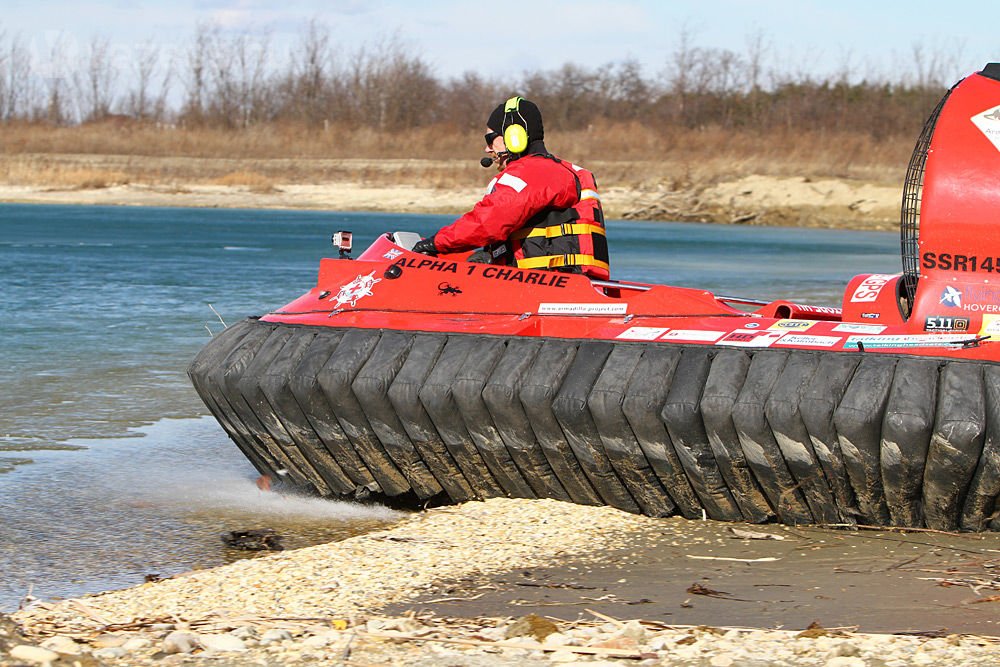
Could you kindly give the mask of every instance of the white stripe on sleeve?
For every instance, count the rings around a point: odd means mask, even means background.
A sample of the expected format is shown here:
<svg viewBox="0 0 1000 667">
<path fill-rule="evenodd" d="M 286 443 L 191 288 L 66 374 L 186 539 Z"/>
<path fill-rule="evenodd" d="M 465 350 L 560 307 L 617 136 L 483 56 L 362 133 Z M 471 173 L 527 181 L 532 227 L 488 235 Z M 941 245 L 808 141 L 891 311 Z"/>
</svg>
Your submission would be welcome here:
<svg viewBox="0 0 1000 667">
<path fill-rule="evenodd" d="M 513 189 L 518 192 L 520 192 L 526 187 L 527 183 L 521 179 L 508 173 L 504 173 L 499 178 L 497 182 L 498 185 L 505 185 Z"/>
</svg>

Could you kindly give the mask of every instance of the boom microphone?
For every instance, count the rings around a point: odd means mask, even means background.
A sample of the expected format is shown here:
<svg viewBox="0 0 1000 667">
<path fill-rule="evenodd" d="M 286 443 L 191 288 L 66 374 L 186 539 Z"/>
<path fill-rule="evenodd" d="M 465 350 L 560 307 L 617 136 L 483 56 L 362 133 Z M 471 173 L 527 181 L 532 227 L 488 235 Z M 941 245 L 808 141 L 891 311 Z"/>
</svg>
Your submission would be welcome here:
<svg viewBox="0 0 1000 667">
<path fill-rule="evenodd" d="M 487 157 L 483 157 L 480 161 L 480 165 L 484 168 L 490 167 L 494 162 L 494 158 Z"/>
</svg>

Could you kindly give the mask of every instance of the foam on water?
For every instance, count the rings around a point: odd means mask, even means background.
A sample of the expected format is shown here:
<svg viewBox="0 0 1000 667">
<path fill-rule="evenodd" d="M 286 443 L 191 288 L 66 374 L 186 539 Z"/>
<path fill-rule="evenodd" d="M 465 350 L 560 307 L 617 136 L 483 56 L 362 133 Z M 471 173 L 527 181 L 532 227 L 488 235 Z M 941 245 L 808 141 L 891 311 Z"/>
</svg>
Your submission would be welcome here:
<svg viewBox="0 0 1000 667">
<path fill-rule="evenodd" d="M 322 521 L 350 522 L 359 520 L 392 521 L 400 518 L 403 514 L 380 505 L 365 505 L 349 502 L 342 502 L 278 491 L 262 491 L 247 475 L 227 470 L 200 470 L 196 472 L 186 471 L 181 479 L 176 474 L 166 486 L 158 480 L 147 480 L 147 488 L 137 485 L 135 492 L 138 499 L 183 511 L 196 507 L 201 511 L 236 517 L 242 515 L 255 520 L 276 519 L 291 521 Z"/>
</svg>

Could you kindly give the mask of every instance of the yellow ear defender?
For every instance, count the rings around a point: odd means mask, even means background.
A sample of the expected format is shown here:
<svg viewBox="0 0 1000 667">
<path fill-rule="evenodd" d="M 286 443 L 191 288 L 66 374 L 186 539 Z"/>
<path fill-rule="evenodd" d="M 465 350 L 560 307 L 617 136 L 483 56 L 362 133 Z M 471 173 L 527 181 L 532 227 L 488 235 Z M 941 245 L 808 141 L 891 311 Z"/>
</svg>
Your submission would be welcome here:
<svg viewBox="0 0 1000 667">
<path fill-rule="evenodd" d="M 504 142 L 508 151 L 517 154 L 524 152 L 528 146 L 528 136 L 527 131 L 524 125 L 525 121 L 519 112 L 519 104 L 522 98 L 518 97 L 512 97 L 506 101 L 504 110 L 506 123 L 507 116 L 516 114 L 520 120 L 520 124 L 515 122 L 508 126 L 503 132 Z"/>
</svg>

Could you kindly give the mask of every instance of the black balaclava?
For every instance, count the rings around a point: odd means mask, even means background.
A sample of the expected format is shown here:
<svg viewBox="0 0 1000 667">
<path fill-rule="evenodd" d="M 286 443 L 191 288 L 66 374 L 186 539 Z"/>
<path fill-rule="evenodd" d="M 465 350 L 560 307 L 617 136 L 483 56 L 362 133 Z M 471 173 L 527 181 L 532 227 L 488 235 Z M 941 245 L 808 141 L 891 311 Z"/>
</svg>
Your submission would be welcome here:
<svg viewBox="0 0 1000 667">
<path fill-rule="evenodd" d="M 544 147 L 541 143 L 544 138 L 544 128 L 540 111 L 534 103 L 526 99 L 521 99 L 517 110 L 504 114 L 506 102 L 500 104 L 493 110 L 488 119 L 487 126 L 490 130 L 498 132 L 502 135 L 509 125 L 520 124 L 524 126 L 528 136 L 528 147 L 522 154 L 511 154 L 513 159 L 522 155 L 545 152 Z"/>
</svg>

